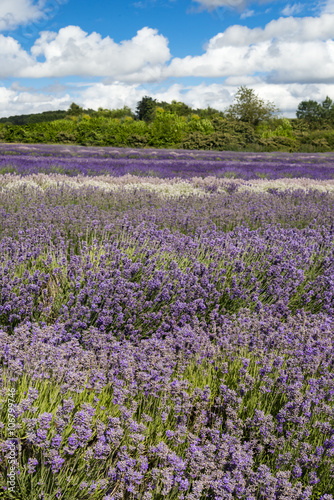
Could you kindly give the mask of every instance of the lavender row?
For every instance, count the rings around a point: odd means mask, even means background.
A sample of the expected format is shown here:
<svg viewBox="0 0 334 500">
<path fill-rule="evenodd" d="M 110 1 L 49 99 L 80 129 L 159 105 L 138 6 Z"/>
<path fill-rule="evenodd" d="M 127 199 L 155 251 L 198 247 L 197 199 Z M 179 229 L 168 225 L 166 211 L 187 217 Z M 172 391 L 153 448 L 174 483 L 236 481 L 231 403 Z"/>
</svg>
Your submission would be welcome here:
<svg viewBox="0 0 334 500">
<path fill-rule="evenodd" d="M 225 318 L 224 324 L 209 335 L 201 326 L 176 328 L 163 338 L 154 335 L 148 340 L 122 342 L 93 328 L 86 330 L 80 343 L 61 326 L 40 328 L 31 324 L 18 328 L 13 337 L 0 332 L 4 389 L 9 371 L 21 392 L 15 411 L 18 432 L 21 437 L 21 476 L 17 481 L 24 498 L 34 498 L 34 491 L 42 491 L 40 498 L 101 498 L 105 500 L 129 498 L 153 499 L 172 498 L 195 500 L 209 498 L 225 499 L 298 500 L 316 498 L 332 500 L 334 439 L 333 418 L 333 323 L 323 315 L 289 317 L 284 325 L 276 314 L 259 314 L 255 316 L 244 310 L 234 318 Z M 4 439 L 1 445 L 3 461 L 9 449 Z M 75 465 L 77 474 L 71 474 Z"/>
<path fill-rule="evenodd" d="M 66 189 L 70 188 L 74 189 L 87 188 L 102 190 L 103 194 L 122 189 L 129 191 L 144 190 L 157 193 L 163 198 L 178 198 L 190 195 L 196 195 L 203 198 L 213 193 L 222 194 L 248 191 L 262 193 L 278 194 L 284 191 L 302 191 L 306 192 L 315 191 L 323 193 L 334 193 L 334 179 L 318 180 L 305 178 L 263 179 L 255 179 L 246 181 L 241 179 L 218 178 L 213 176 L 201 177 L 194 177 L 186 179 L 181 179 L 177 177 L 170 179 L 163 179 L 156 177 L 145 177 L 128 174 L 123 176 L 102 175 L 91 177 L 83 175 L 72 177 L 60 174 L 45 174 L 41 173 L 23 176 L 11 173 L 0 175 L 0 191 L 5 192 L 24 188 L 26 192 L 30 190 L 40 192 L 52 187 L 57 187 L 58 191 L 62 187 Z"/>
<path fill-rule="evenodd" d="M 334 179 L 334 154 L 315 154 L 311 157 L 301 153 L 288 154 L 244 153 L 173 150 L 135 150 L 111 148 L 85 148 L 78 146 L 55 146 L 39 145 L 29 146 L 0 144 L 0 174 L 9 172 L 24 175 L 28 175 L 41 172 L 46 173 L 59 173 L 74 176 L 83 174 L 88 176 L 103 175 L 120 176 L 130 174 L 145 176 L 157 176 L 163 178 L 179 177 L 184 178 L 213 175 L 220 177 L 231 177 L 245 179 L 267 178 L 272 179 L 297 177 L 299 178 Z"/>
<path fill-rule="evenodd" d="M 60 233 L 55 241 L 48 235 L 54 228 L 22 231 L 17 241 L 7 237 L 2 240 L 2 265 L 0 269 L 1 296 L 0 313 L 2 327 L 8 331 L 31 320 L 51 324 L 58 322 L 64 323 L 68 331 L 80 338 L 81 332 L 90 326 L 95 326 L 102 332 L 110 332 L 119 338 L 151 335 L 155 332 L 162 334 L 176 326 L 193 325 L 200 319 L 209 330 L 214 324 L 220 325 L 226 312 L 234 312 L 247 305 L 251 310 L 258 311 L 262 309 L 276 312 L 283 317 L 300 309 L 313 312 L 324 311 L 330 315 L 334 313 L 334 266 L 333 231 L 296 230 L 268 227 L 258 231 L 239 229 L 227 235 L 214 231 L 207 232 L 197 239 L 174 236 L 168 231 L 157 230 L 154 225 L 130 227 L 132 237 L 123 242 L 111 237 L 100 242 L 94 241 L 90 245 L 70 238 L 65 243 Z"/>
<path fill-rule="evenodd" d="M 4 155 L 52 156 L 59 157 L 85 157 L 108 158 L 127 158 L 131 159 L 135 158 L 164 159 L 192 159 L 213 161 L 217 159 L 227 159 L 233 161 L 254 161 L 267 160 L 268 162 L 275 161 L 279 161 L 294 163 L 300 161 L 307 163 L 329 165 L 333 164 L 334 156 L 334 152 L 320 153 L 287 153 L 283 152 L 263 153 L 225 151 L 221 151 L 178 149 L 133 148 L 123 147 L 124 148 L 110 147 L 90 146 L 51 144 L 34 144 L 4 143 L 0 142 L 0 152 Z"/>
<path fill-rule="evenodd" d="M 121 183 L 117 189 L 102 189 L 95 185 L 91 186 L 87 185 L 73 187 L 70 182 L 66 183 L 63 176 L 58 180 L 57 175 L 52 184 L 41 187 L 35 182 L 14 181 L 12 188 L 3 188 L 0 192 L 1 216 L 0 235 L 16 237 L 18 229 L 32 229 L 37 225 L 51 226 L 59 229 L 66 238 L 68 228 L 77 238 L 79 233 L 95 230 L 99 235 L 108 230 L 117 235 L 120 230 L 128 225 L 153 224 L 158 229 L 168 229 L 173 233 L 177 231 L 188 236 L 195 236 L 205 231 L 214 229 L 225 232 L 241 226 L 251 229 L 259 229 L 265 224 L 279 225 L 286 228 L 324 228 L 330 231 L 334 225 L 334 193 L 312 189 L 312 184 L 296 189 L 273 188 L 264 193 L 250 190 L 243 190 L 236 180 L 221 186 L 214 181 L 189 183 L 207 194 L 204 196 L 192 195 L 190 190 L 188 196 L 163 197 L 155 189 L 149 190 L 139 184 L 135 184 L 131 190 Z M 170 181 L 171 188 L 178 185 Z"/>
<path fill-rule="evenodd" d="M 35 199 L 32 194 L 14 197 L 7 193 L 2 198 L 7 207 L 2 212 L 1 266 L 0 270 L 1 290 L 0 315 L 2 327 L 10 331 L 29 320 L 42 321 L 51 324 L 56 321 L 65 323 L 70 332 L 79 332 L 91 326 L 120 335 L 133 336 L 163 331 L 177 325 L 193 324 L 197 318 L 211 325 L 209 317 L 219 322 L 226 311 L 233 312 L 247 305 L 252 310 L 271 308 L 283 315 L 303 309 L 315 313 L 321 310 L 333 315 L 334 299 L 333 195 L 314 192 L 268 194 L 266 198 L 256 193 L 237 193 L 223 197 L 213 195 L 204 202 L 195 197 L 188 197 L 182 205 L 175 201 L 166 203 L 148 193 L 136 194 L 119 191 L 110 195 L 109 200 L 98 191 L 48 189 L 38 203 L 29 205 Z M 246 209 L 256 229 L 247 227 Z M 286 227 L 276 224 L 284 213 Z M 216 227 L 228 220 L 224 232 Z M 148 210 L 144 199 L 154 201 Z M 219 212 L 219 202 L 227 209 Z M 161 206 L 153 210 L 154 202 Z M 273 212 L 273 205 L 278 208 L 278 213 Z M 92 202 L 99 200 L 102 207 Z"/>
<path fill-rule="evenodd" d="M 158 500 L 162 499 L 216 500 L 334 500 L 334 412 L 333 344 L 334 280 L 334 194 L 309 189 L 268 193 L 240 192 L 235 187 L 220 194 L 209 184 L 205 198 L 197 195 L 166 199 L 146 189 L 109 191 L 86 187 L 74 189 L 64 183 L 42 189 L 29 188 L 24 184 L 0 193 L 0 289 L 1 423 L 6 421 L 8 388 L 16 389 L 14 416 L 18 440 L 20 473 L 16 478 L 16 497 L 3 489 L 4 498 L 32 499 Z M 0 486 L 5 487 L 10 447 L 5 425 L 0 423 Z"/>
</svg>

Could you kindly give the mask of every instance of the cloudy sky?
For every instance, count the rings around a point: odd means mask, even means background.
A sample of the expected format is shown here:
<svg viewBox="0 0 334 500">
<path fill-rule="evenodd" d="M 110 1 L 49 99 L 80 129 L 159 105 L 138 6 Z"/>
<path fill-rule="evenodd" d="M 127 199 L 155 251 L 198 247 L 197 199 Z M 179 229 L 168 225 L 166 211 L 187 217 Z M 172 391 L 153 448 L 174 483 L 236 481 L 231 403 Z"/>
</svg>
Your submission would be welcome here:
<svg viewBox="0 0 334 500">
<path fill-rule="evenodd" d="M 87 108 L 118 108 L 128 104 L 132 109 L 145 94 L 167 102 L 175 99 L 196 107 L 213 107 L 222 111 L 231 103 L 238 86 L 245 85 L 252 88 L 264 99 L 273 101 L 285 116 L 294 116 L 299 101 L 310 99 L 321 101 L 328 95 L 334 100 L 334 0 L 303 0 L 299 2 L 280 0 L 95 0 L 89 3 L 78 0 L 0 0 L 0 116 L 68 108 L 73 101 Z"/>
</svg>

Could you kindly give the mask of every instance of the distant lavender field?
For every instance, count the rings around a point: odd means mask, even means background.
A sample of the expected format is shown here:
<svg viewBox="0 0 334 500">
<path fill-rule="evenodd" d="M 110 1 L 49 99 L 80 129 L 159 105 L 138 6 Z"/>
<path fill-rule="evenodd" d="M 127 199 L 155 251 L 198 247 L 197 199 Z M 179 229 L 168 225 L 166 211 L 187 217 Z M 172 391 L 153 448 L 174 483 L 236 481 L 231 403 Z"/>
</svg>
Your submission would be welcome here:
<svg viewBox="0 0 334 500">
<path fill-rule="evenodd" d="M 157 176 L 162 178 L 203 176 L 214 175 L 218 177 L 232 177 L 246 180 L 260 178 L 276 179 L 281 178 L 295 178 L 334 179 L 334 153 L 307 154 L 303 153 L 246 153 L 207 151 L 137 149 L 101 147 L 93 147 L 50 145 L 39 144 L 31 145 L 0 144 L 0 173 L 13 172 L 23 175 L 41 172 L 46 173 L 61 173 L 73 176 L 81 174 L 92 176 L 104 174 L 105 175 L 122 176 L 129 173 L 144 176 Z"/>
<path fill-rule="evenodd" d="M 20 500 L 311 500 L 334 500 L 334 155 L 228 153 L 71 147 L 38 145 L 28 146 L 0 144 L 1 166 L 0 195 L 0 498 Z"/>
</svg>

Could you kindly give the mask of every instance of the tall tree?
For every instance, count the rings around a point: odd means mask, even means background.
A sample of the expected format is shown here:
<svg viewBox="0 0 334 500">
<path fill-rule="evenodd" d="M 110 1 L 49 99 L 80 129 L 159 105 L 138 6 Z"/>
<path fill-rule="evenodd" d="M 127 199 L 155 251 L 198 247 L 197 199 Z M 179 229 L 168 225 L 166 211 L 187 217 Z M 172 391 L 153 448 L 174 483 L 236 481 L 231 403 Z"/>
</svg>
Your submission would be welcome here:
<svg viewBox="0 0 334 500">
<path fill-rule="evenodd" d="M 332 123 L 334 120 L 334 103 L 332 99 L 331 99 L 328 95 L 322 103 L 322 110 L 323 118 L 326 120 L 330 120 Z"/>
<path fill-rule="evenodd" d="M 157 104 L 156 105 L 156 100 L 151 97 L 147 96 L 144 96 L 137 104 L 136 111 L 136 115 L 138 119 L 138 120 L 142 120 L 146 122 L 151 122 L 154 118 L 154 114 Z"/>
<path fill-rule="evenodd" d="M 250 124 L 254 126 L 260 122 L 269 119 L 279 112 L 278 108 L 270 101 L 265 101 L 256 95 L 254 89 L 250 89 L 244 86 L 240 86 L 236 94 L 234 102 L 227 110 L 226 115 L 230 118 L 242 121 Z"/>
<path fill-rule="evenodd" d="M 67 115 L 74 116 L 78 116 L 84 112 L 84 109 L 75 103 L 72 103 L 69 108 L 67 112 Z"/>
<path fill-rule="evenodd" d="M 298 119 L 303 119 L 309 122 L 313 122 L 321 120 L 323 117 L 323 110 L 321 104 L 313 100 L 306 100 L 300 102 L 296 111 L 296 115 Z"/>
</svg>

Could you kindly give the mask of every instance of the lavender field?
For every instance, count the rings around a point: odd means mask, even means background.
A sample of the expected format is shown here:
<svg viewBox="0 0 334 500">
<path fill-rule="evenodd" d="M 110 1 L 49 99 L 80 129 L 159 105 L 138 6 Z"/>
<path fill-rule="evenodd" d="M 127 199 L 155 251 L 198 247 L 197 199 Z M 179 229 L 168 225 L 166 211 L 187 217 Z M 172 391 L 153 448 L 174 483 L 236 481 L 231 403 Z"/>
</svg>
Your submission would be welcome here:
<svg viewBox="0 0 334 500">
<path fill-rule="evenodd" d="M 56 173 L 72 176 L 82 175 L 89 176 L 103 175 L 122 176 L 130 174 L 142 177 L 179 178 L 205 177 L 212 174 L 218 178 L 238 178 L 246 180 L 261 178 L 275 179 L 286 178 L 309 178 L 323 180 L 334 179 L 334 152 L 324 153 L 240 153 L 224 151 L 216 151 L 157 149 L 139 149 L 100 147 L 94 147 L 36 144 L 8 144 L 0 143 L 0 174 L 15 173 L 26 176 L 30 174 L 43 173 Z"/>
<path fill-rule="evenodd" d="M 26 500 L 134 500 L 229 500 L 334 500 L 334 154 L 266 154 L 207 151 L 138 150 L 60 146 L 0 144 L 0 354 L 1 358 L 0 417 L 0 498 Z"/>
</svg>

